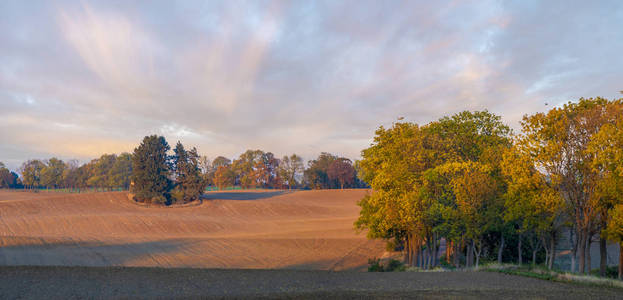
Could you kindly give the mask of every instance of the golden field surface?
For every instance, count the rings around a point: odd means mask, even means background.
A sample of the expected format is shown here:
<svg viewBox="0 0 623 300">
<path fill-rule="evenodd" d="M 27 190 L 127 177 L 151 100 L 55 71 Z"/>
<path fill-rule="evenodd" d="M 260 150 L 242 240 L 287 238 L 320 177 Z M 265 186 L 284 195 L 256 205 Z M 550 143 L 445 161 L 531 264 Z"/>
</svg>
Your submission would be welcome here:
<svg viewBox="0 0 623 300">
<path fill-rule="evenodd" d="M 365 270 L 368 258 L 383 256 L 383 242 L 366 240 L 365 233 L 357 233 L 352 226 L 359 213 L 357 203 L 368 191 L 360 190 L 286 191 L 263 190 L 251 191 L 208 192 L 200 203 L 181 207 L 141 206 L 128 199 L 127 192 L 76 194 L 0 191 L 0 265 L 126 266 L 187 267 L 210 268 L 282 268 L 336 270 Z"/>
</svg>

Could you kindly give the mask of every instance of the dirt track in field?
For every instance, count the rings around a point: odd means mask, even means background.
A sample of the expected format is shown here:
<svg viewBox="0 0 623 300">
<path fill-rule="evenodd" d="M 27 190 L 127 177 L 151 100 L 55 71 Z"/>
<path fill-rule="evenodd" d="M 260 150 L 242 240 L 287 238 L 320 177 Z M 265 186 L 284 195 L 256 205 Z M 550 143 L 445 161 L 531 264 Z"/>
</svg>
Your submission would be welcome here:
<svg viewBox="0 0 623 300">
<path fill-rule="evenodd" d="M 358 216 L 359 208 L 355 203 L 365 194 L 366 190 L 327 190 L 323 191 L 245 191 L 208 193 L 200 205 L 186 207 L 168 208 L 139 206 L 129 200 L 124 192 L 73 194 L 15 192 L 0 192 L 0 265 L 125 266 L 188 267 L 211 268 L 280 268 L 338 270 L 364 269 L 368 258 L 383 255 L 383 244 L 377 241 L 367 241 L 364 233 L 358 234 L 353 230 L 353 223 Z"/>
<path fill-rule="evenodd" d="M 0 299 L 66 299 L 157 298 L 161 299 L 184 298 L 268 298 L 349 299 L 381 298 L 388 299 L 411 298 L 436 299 L 614 299 L 623 297 L 622 289 L 583 286 L 489 272 L 454 272 L 432 273 L 403 272 L 387 273 L 311 271 L 295 270 L 239 270 L 138 268 L 42 267 L 0 267 Z"/>
</svg>

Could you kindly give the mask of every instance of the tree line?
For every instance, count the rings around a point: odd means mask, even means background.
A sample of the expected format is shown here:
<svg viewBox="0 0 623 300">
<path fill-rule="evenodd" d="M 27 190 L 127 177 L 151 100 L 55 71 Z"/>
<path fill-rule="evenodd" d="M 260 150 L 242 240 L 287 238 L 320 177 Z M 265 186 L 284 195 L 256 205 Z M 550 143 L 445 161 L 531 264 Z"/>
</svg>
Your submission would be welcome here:
<svg viewBox="0 0 623 300">
<path fill-rule="evenodd" d="M 514 135 L 510 128 L 501 122 L 501 117 L 487 111 L 463 112 L 423 125 L 407 122 L 396 122 L 389 128 L 380 127 L 376 132 L 373 144 L 363 151 L 359 167 L 363 179 L 373 190 L 360 201 L 361 211 L 355 226 L 360 229 L 368 229 L 368 237 L 386 239 L 391 248 L 404 250 L 407 265 L 429 268 L 439 265 L 439 246 L 442 239 L 446 242 L 445 262 L 458 266 L 478 266 L 481 259 L 502 261 L 514 260 L 521 264 L 524 259 L 531 259 L 532 265 L 541 262 L 551 269 L 555 263 L 557 250 L 563 237 L 571 244 L 571 270 L 586 274 L 591 272 L 591 244 L 598 241 L 600 248 L 600 275 L 606 275 L 607 240 L 620 245 L 619 278 L 623 264 L 623 141 L 623 99 L 613 100 L 590 98 L 568 103 L 545 112 L 523 116 L 520 133 Z"/>
<path fill-rule="evenodd" d="M 131 155 L 128 153 L 123 153 L 119 155 L 113 154 L 105 154 L 100 157 L 82 165 L 76 160 L 71 160 L 67 162 L 54 157 L 46 160 L 32 159 L 23 163 L 20 168 L 21 177 L 17 178 L 18 184 L 14 187 L 22 187 L 28 189 L 36 189 L 45 188 L 56 189 L 60 188 L 65 189 L 72 189 L 99 188 L 106 189 L 121 188 L 125 189 L 129 188 L 132 169 Z"/>
<path fill-rule="evenodd" d="M 105 154 L 82 165 L 76 160 L 64 161 L 54 157 L 46 160 L 34 159 L 24 162 L 17 173 L 9 170 L 0 162 L 0 188 L 53 189 L 81 189 L 98 188 L 107 190 L 116 189 L 129 189 L 133 174 L 140 171 L 136 168 L 136 155 L 144 152 L 154 156 L 150 158 L 145 156 L 145 163 L 155 163 L 153 157 L 161 157 L 161 169 L 153 170 L 162 173 L 162 178 L 166 177 L 168 181 L 167 186 L 173 182 L 175 178 L 187 176 L 181 170 L 191 165 L 197 167 L 203 185 L 222 189 L 237 186 L 244 188 L 310 189 L 358 188 L 368 186 L 358 178 L 355 164 L 350 159 L 323 152 L 316 159 L 308 161 L 306 168 L 302 158 L 298 154 L 287 155 L 278 159 L 273 153 L 260 150 L 248 150 L 232 161 L 232 160 L 221 155 L 212 160 L 205 156 L 200 156 L 195 148 L 187 152 L 179 141 L 172 153 L 165 138 L 156 136 L 156 141 L 152 135 L 145 138 L 142 143 L 133 153 Z M 178 194 L 180 192 L 171 190 L 166 193 Z M 160 145 L 150 144 L 159 141 Z"/>
<path fill-rule="evenodd" d="M 308 161 L 306 169 L 303 163 L 303 159 L 295 154 L 278 159 L 272 153 L 259 150 L 248 150 L 232 161 L 222 156 L 217 157 L 211 162 L 205 158 L 201 160 L 205 176 L 209 184 L 222 188 L 230 186 L 276 188 L 305 188 L 316 189 L 355 188 L 366 187 L 366 184 L 359 179 L 355 167 L 350 159 L 333 155 L 325 152 L 321 153 L 317 159 Z"/>
</svg>

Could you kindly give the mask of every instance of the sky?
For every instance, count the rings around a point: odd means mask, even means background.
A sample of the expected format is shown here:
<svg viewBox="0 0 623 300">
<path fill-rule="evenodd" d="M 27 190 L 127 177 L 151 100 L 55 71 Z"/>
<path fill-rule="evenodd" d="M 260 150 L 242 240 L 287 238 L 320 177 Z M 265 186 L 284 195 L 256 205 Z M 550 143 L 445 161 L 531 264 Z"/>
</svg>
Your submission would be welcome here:
<svg viewBox="0 0 623 300">
<path fill-rule="evenodd" d="M 422 124 L 465 110 L 488 110 L 502 116 L 504 121 L 517 131 L 522 116 L 583 97 L 618 98 L 623 87 L 623 1 L 190 1 L 0 1 L 0 160 L 15 171 L 25 159 L 57 157 L 87 161 L 104 153 L 131 152 L 145 135 L 162 134 L 173 147 L 178 140 L 212 159 L 220 154 L 233 159 L 248 148 L 270 151 L 279 156 L 296 153 L 310 160 L 323 151 L 355 159 L 371 142 L 376 128 L 394 123 L 399 117 Z"/>
</svg>

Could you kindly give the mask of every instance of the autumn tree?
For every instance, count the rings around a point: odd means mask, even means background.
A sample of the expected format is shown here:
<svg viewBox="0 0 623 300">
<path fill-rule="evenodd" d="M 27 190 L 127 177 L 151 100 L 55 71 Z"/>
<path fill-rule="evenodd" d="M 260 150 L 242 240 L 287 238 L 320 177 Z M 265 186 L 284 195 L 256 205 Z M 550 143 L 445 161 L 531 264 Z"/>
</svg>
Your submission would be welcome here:
<svg viewBox="0 0 623 300">
<path fill-rule="evenodd" d="M 224 189 L 228 187 L 234 186 L 236 174 L 235 173 L 232 169 L 230 165 L 220 165 L 215 172 L 214 177 L 214 184 L 220 189 Z"/>
<path fill-rule="evenodd" d="M 261 154 L 259 158 L 255 163 L 254 170 L 255 184 L 262 187 L 266 188 L 270 188 L 281 187 L 282 182 L 280 176 L 279 172 L 279 168 L 280 160 L 274 156 L 274 154 L 270 152 L 266 152 Z"/>
<path fill-rule="evenodd" d="M 593 166 L 594 171 L 602 175 L 597 190 L 599 196 L 598 207 L 600 214 L 602 229 L 600 233 L 601 240 L 600 247 L 600 257 L 607 257 L 605 242 L 608 238 L 621 244 L 623 235 L 623 167 L 623 113 L 618 111 L 622 107 L 618 107 L 616 117 L 613 122 L 605 124 L 593 138 L 588 147 L 588 152 L 594 155 Z M 600 273 L 605 277 L 606 259 L 600 260 Z M 623 263 L 623 254 L 620 254 L 619 265 L 619 278 L 621 278 L 621 270 Z"/>
<path fill-rule="evenodd" d="M 329 180 L 338 182 L 341 189 L 343 189 L 345 185 L 351 188 L 355 181 L 355 171 L 352 164 L 351 160 L 346 158 L 338 158 L 331 162 L 328 167 L 326 173 Z"/>
<path fill-rule="evenodd" d="M 564 200 L 573 221 L 573 225 L 572 272 L 575 268 L 575 258 L 579 257 L 579 270 L 582 274 L 590 268 L 590 251 L 586 251 L 590 245 L 593 235 L 599 231 L 600 223 L 599 195 L 597 191 L 603 175 L 592 168 L 594 156 L 587 148 L 594 135 L 607 123 L 614 117 L 612 106 L 620 106 L 620 101 L 609 101 L 603 98 L 585 99 L 581 98 L 577 103 L 570 102 L 561 107 L 554 108 L 546 113 L 539 113 L 524 117 L 521 123 L 523 133 L 519 136 L 517 147 L 534 161 L 536 169 L 543 173 L 551 182 L 551 187 L 557 191 Z"/>
<path fill-rule="evenodd" d="M 221 166 L 230 166 L 232 162 L 231 161 L 230 159 L 223 156 L 217 156 L 212 162 L 212 166 L 213 168 L 217 168 Z"/>
<path fill-rule="evenodd" d="M 0 164 L 0 188 L 15 188 L 19 186 L 19 179 L 18 175 L 14 172 L 11 171 L 7 168 L 5 166 L 1 161 Z"/>
<path fill-rule="evenodd" d="M 105 188 L 111 188 L 114 186 L 111 186 L 112 182 L 110 177 L 111 171 L 118 157 L 114 154 L 103 154 L 100 158 L 92 160 L 89 164 L 90 164 L 89 170 L 90 172 L 89 178 L 87 180 L 87 184 L 92 187 Z"/>
<path fill-rule="evenodd" d="M 29 160 L 23 163 L 20 171 L 22 175 L 23 180 L 22 181 L 25 186 L 31 188 L 38 188 L 41 184 L 41 174 L 44 168 L 45 168 L 45 164 L 39 160 L 35 159 L 33 160 Z"/>
<path fill-rule="evenodd" d="M 213 167 L 212 162 L 207 156 L 204 155 L 199 157 L 199 167 L 203 178 L 206 184 L 206 186 L 213 186 L 214 184 L 213 179 L 215 170 L 217 168 Z"/>
<path fill-rule="evenodd" d="M 308 168 L 304 172 L 304 178 L 306 182 L 311 188 L 316 189 L 324 189 L 336 187 L 331 183 L 333 183 L 328 177 L 327 171 L 332 162 L 339 158 L 338 157 L 329 153 L 322 152 L 317 159 L 308 161 Z"/>
<path fill-rule="evenodd" d="M 114 163 L 109 171 L 108 178 L 109 181 L 108 186 L 115 187 L 120 187 L 126 189 L 128 189 L 130 185 L 130 179 L 132 172 L 132 155 L 129 153 L 123 153 L 117 156 Z"/>
<path fill-rule="evenodd" d="M 623 204 L 618 204 L 609 210 L 609 217 L 608 224 L 603 234 L 609 239 L 618 243 L 619 245 L 618 277 L 618 279 L 623 280 Z"/>
<path fill-rule="evenodd" d="M 78 187 L 79 186 L 78 175 L 79 175 L 78 168 L 80 167 L 80 163 L 79 161 L 75 159 L 70 159 L 66 164 L 66 166 L 63 172 L 62 178 L 63 186 L 67 188 L 71 188 L 73 189 Z"/>
<path fill-rule="evenodd" d="M 164 204 L 168 203 L 168 199 L 172 184 L 170 177 L 170 170 L 167 153 L 171 149 L 163 136 L 152 135 L 145 137 L 139 146 L 135 148 L 132 157 L 132 178 L 133 185 L 131 190 L 135 195 L 135 199 L 140 202 L 155 203 Z"/>
<path fill-rule="evenodd" d="M 530 156 L 520 153 L 517 148 L 507 150 L 502 161 L 502 168 L 508 187 L 505 197 L 505 208 L 504 218 L 517 226 L 516 230 L 519 235 L 518 254 L 518 260 L 521 265 L 522 252 L 521 239 L 526 236 L 531 244 L 532 252 L 532 263 L 536 264 L 536 253 L 542 245 L 546 251 L 546 265 L 552 270 L 556 256 L 556 244 L 562 229 L 566 225 L 567 217 L 565 203 L 557 190 L 552 187 L 550 180 L 536 169 L 536 165 Z"/>
<path fill-rule="evenodd" d="M 59 187 L 63 185 L 63 174 L 66 168 L 65 164 L 62 160 L 55 158 L 50 158 L 45 165 L 41 172 L 41 176 L 40 181 L 41 185 L 45 186 L 49 188 L 55 188 Z"/>
<path fill-rule="evenodd" d="M 501 121 L 501 117 L 486 111 L 465 111 L 449 117 L 444 117 L 426 126 L 425 146 L 428 154 L 426 161 L 436 169 L 444 170 L 446 186 L 441 197 L 445 216 L 448 223 L 433 227 L 436 230 L 449 232 L 448 240 L 454 239 L 453 244 L 465 244 L 467 262 L 471 267 L 474 256 L 477 264 L 485 246 L 481 244 L 485 236 L 498 236 L 498 254 L 503 250 L 506 224 L 502 218 L 503 204 L 504 181 L 500 174 L 500 163 L 502 154 L 510 145 L 511 129 Z M 475 211 L 479 211 L 479 215 L 471 215 Z M 434 204 L 436 199 L 427 199 Z M 473 186 L 481 186 L 475 190 Z"/>
<path fill-rule="evenodd" d="M 366 229 L 368 238 L 381 238 L 397 244 L 403 244 L 405 251 L 405 262 L 410 265 L 415 265 L 419 257 L 422 241 L 422 233 L 420 225 L 422 221 L 422 209 L 415 209 L 418 192 L 417 187 L 421 175 L 428 167 L 424 153 L 424 134 L 422 130 L 417 124 L 407 123 L 395 123 L 392 128 L 386 129 L 381 126 L 376 132 L 373 144 L 368 148 L 362 151 L 361 167 L 364 181 L 370 184 L 374 192 L 366 195 L 358 204 L 361 208 L 360 215 L 355 223 L 355 227 L 361 230 Z M 335 159 L 327 154 L 321 157 L 306 170 L 306 175 L 312 171 L 320 173 L 321 162 Z"/>
<path fill-rule="evenodd" d="M 257 183 L 257 174 L 256 169 L 261 161 L 264 154 L 264 152 L 260 150 L 248 150 L 240 155 L 238 159 L 234 160 L 231 167 L 236 174 L 236 183 L 237 183 L 244 188 L 254 187 Z"/>
<path fill-rule="evenodd" d="M 281 160 L 279 166 L 279 171 L 280 176 L 285 184 L 290 188 L 297 187 L 298 183 L 296 178 L 301 176 L 304 170 L 303 160 L 299 155 L 293 154 L 289 156 L 284 156 Z"/>
</svg>

